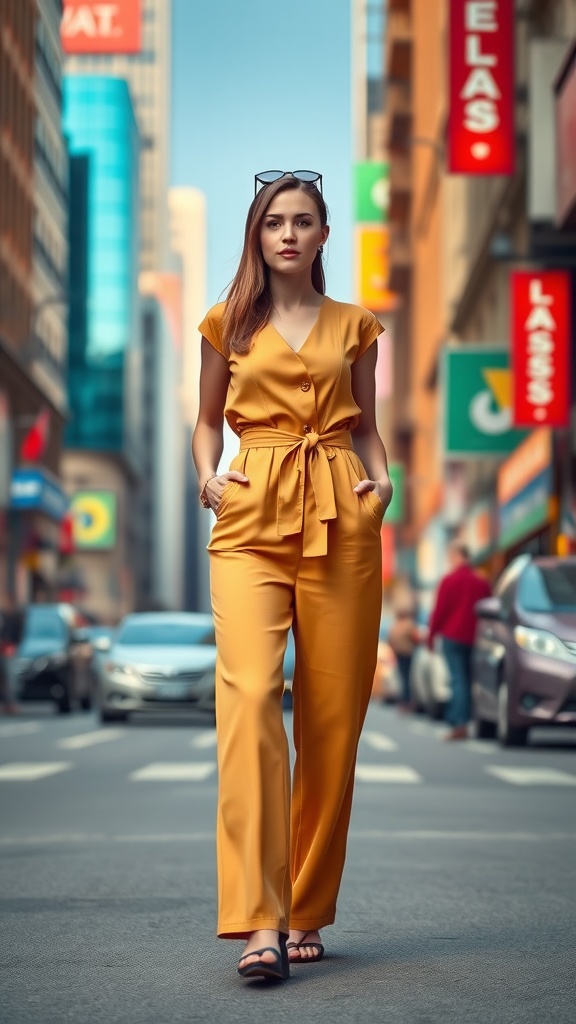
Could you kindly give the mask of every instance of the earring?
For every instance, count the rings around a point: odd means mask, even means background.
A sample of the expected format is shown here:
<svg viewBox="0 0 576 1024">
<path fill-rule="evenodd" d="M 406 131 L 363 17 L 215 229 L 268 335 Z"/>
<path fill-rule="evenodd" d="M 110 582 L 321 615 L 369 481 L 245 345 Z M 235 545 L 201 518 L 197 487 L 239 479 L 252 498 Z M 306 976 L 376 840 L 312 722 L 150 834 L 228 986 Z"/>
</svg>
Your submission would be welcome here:
<svg viewBox="0 0 576 1024">
<path fill-rule="evenodd" d="M 323 252 L 323 250 L 324 248 L 322 244 L 318 247 L 318 251 L 321 255 Z"/>
</svg>

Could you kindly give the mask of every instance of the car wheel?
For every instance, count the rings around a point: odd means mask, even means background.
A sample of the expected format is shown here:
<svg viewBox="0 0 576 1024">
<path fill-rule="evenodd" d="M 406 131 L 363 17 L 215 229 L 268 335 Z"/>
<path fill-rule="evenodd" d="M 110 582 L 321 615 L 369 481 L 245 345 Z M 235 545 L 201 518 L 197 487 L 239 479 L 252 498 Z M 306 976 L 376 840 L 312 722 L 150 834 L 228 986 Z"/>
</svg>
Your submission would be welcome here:
<svg viewBox="0 0 576 1024">
<path fill-rule="evenodd" d="M 498 691 L 498 713 L 497 734 L 501 745 L 505 747 L 523 746 L 527 743 L 528 729 L 511 726 L 509 722 L 509 693 L 507 684 L 502 682 Z"/>
</svg>

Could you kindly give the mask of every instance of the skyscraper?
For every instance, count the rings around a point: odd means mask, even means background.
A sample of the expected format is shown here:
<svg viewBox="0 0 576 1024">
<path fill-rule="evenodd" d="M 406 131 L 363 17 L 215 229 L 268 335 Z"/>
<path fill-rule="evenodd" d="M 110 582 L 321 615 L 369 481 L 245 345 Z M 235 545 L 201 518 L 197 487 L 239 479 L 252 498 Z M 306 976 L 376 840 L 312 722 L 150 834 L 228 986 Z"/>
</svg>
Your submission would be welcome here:
<svg viewBox="0 0 576 1024">
<path fill-rule="evenodd" d="M 121 78 L 128 82 L 141 138 L 140 189 L 140 265 L 142 270 L 165 270 L 167 265 L 168 243 L 166 204 L 168 188 L 168 168 L 170 145 L 170 104 L 171 0 L 130 0 L 134 15 L 140 18 L 140 48 L 134 52 L 122 52 L 121 41 L 116 47 L 119 52 L 102 52 L 107 44 L 105 39 L 94 38 L 89 42 L 83 37 L 90 24 L 65 18 L 63 29 L 63 44 L 68 53 L 66 64 L 66 74 L 98 75 Z M 64 0 L 72 12 L 77 4 Z M 93 50 L 100 47 L 100 52 L 86 52 L 86 46 Z"/>
</svg>

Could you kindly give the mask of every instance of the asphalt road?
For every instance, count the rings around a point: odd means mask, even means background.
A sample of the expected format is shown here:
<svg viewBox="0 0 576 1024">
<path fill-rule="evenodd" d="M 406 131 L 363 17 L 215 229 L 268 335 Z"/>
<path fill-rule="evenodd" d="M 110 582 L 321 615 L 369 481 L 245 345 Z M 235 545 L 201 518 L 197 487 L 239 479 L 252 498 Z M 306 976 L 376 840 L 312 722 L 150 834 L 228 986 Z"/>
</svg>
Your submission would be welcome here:
<svg viewBox="0 0 576 1024">
<path fill-rule="evenodd" d="M 393 1022 L 397 1024 L 501 1024 L 572 1023 L 576 1014 L 576 733 L 537 734 L 526 750 L 505 751 L 492 742 L 442 743 L 441 726 L 373 704 L 362 740 L 348 858 L 336 925 L 322 933 L 328 954 L 322 964 L 293 967 L 290 982 L 279 987 L 241 981 L 234 969 L 242 944 L 215 941 L 214 817 L 216 790 L 214 734 L 211 727 L 189 719 L 142 721 L 101 729 L 91 713 L 56 718 L 47 709 L 28 706 L 18 719 L 0 718 L 0 1016 L 3 1024 L 117 1024 L 170 1024 L 178 1022 Z"/>
</svg>

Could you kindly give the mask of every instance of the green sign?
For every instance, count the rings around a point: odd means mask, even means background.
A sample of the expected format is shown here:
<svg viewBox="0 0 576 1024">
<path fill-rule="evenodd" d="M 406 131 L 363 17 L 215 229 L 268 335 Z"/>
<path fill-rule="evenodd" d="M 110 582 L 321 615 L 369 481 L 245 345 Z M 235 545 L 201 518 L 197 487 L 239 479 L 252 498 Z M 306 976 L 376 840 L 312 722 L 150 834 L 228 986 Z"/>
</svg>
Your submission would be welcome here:
<svg viewBox="0 0 576 1024">
<path fill-rule="evenodd" d="M 390 463 L 388 467 L 390 479 L 393 487 L 393 495 L 392 500 L 385 514 L 385 520 L 387 524 L 398 524 L 402 522 L 404 517 L 404 486 L 405 470 L 403 465 L 399 463 Z"/>
<path fill-rule="evenodd" d="M 528 431 L 515 429 L 512 425 L 512 372 L 509 365 L 509 356 L 507 350 L 484 347 L 473 348 L 466 346 L 461 348 L 444 350 L 442 373 L 443 379 L 444 454 L 449 457 L 471 458 L 510 453 L 527 435 Z"/>
<path fill-rule="evenodd" d="M 370 161 L 361 163 L 355 165 L 355 223 L 382 224 L 388 221 L 389 177 L 389 171 L 388 164 L 383 162 Z"/>
</svg>

